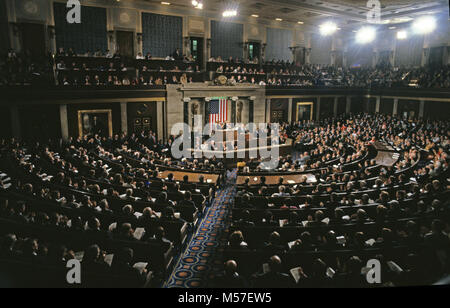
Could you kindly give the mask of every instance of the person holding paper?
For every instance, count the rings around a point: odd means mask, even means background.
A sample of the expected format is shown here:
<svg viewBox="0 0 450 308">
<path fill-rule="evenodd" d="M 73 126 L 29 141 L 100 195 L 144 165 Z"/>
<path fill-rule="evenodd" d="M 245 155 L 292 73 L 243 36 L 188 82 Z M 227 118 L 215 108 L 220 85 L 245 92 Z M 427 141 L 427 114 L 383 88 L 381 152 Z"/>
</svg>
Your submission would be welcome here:
<svg viewBox="0 0 450 308">
<path fill-rule="evenodd" d="M 126 277 L 126 279 L 120 278 L 115 281 L 117 287 L 134 288 L 141 287 L 145 284 L 146 280 L 147 270 L 143 269 L 142 273 L 137 269 L 132 266 L 133 262 L 134 253 L 132 249 L 128 248 L 121 248 L 114 256 L 111 266 L 111 272 L 115 275 L 122 277 Z"/>
<path fill-rule="evenodd" d="M 214 288 L 244 288 L 248 287 L 245 278 L 240 276 L 237 270 L 238 266 L 235 260 L 229 260 L 224 264 L 224 269 L 214 280 L 212 284 Z"/>
<path fill-rule="evenodd" d="M 258 273 L 253 276 L 253 283 L 254 287 L 259 288 L 273 288 L 274 286 L 278 288 L 290 288 L 294 286 L 294 282 L 293 278 L 289 275 L 281 271 L 283 267 L 280 257 L 275 255 L 270 258 L 268 264 L 268 272 L 264 273 Z"/>
<path fill-rule="evenodd" d="M 146 240 L 154 235 L 157 227 L 159 224 L 159 218 L 155 212 L 149 207 L 148 207 L 143 210 L 142 214 L 143 215 L 138 218 L 137 223 L 138 226 L 144 228 L 145 232 L 143 237 L 141 240 L 145 241 Z"/>
<path fill-rule="evenodd" d="M 269 237 L 269 241 L 264 245 L 264 251 L 270 254 L 283 254 L 286 250 L 287 247 L 285 245 L 281 244 L 281 237 L 279 233 L 275 231 L 271 233 Z"/>
</svg>

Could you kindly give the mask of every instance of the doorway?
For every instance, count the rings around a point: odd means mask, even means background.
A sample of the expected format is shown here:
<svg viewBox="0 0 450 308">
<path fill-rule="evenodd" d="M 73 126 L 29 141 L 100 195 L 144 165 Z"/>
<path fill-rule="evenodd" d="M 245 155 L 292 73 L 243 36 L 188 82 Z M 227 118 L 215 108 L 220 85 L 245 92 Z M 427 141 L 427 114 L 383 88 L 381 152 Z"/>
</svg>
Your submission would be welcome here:
<svg viewBox="0 0 450 308">
<path fill-rule="evenodd" d="M 434 47 L 430 48 L 429 63 L 430 66 L 433 67 L 438 67 L 442 66 L 443 62 L 444 48 L 447 48 L 442 46 L 440 47 Z"/>
<path fill-rule="evenodd" d="M 195 62 L 199 65 L 200 69 L 203 69 L 204 49 L 204 39 L 200 37 L 191 37 L 190 40 L 190 46 L 191 54 Z"/>
<path fill-rule="evenodd" d="M 133 58 L 134 56 L 134 33 L 130 31 L 117 31 L 116 34 L 117 46 L 116 44 L 117 50 L 121 55 L 126 57 Z"/>
<path fill-rule="evenodd" d="M 337 67 L 343 67 L 343 52 L 341 51 L 335 51 L 335 61 L 334 65 Z"/>
<path fill-rule="evenodd" d="M 308 121 L 313 119 L 313 103 L 311 102 L 299 102 L 297 103 L 296 112 L 296 120 L 298 121 L 302 121 L 306 120 Z"/>
<path fill-rule="evenodd" d="M 249 61 L 253 61 L 256 59 L 258 60 L 258 64 L 260 62 L 261 48 L 261 44 L 258 42 L 249 42 L 248 46 L 248 50 L 247 59 L 248 57 Z"/>
<path fill-rule="evenodd" d="M 304 47 L 300 47 L 295 49 L 295 60 L 296 64 L 301 65 L 305 64 L 305 49 Z"/>
<path fill-rule="evenodd" d="M 21 35 L 23 50 L 24 53 L 29 53 L 33 59 L 38 59 L 45 56 L 46 50 L 46 46 L 45 29 L 44 24 L 28 23 L 21 23 Z"/>
</svg>

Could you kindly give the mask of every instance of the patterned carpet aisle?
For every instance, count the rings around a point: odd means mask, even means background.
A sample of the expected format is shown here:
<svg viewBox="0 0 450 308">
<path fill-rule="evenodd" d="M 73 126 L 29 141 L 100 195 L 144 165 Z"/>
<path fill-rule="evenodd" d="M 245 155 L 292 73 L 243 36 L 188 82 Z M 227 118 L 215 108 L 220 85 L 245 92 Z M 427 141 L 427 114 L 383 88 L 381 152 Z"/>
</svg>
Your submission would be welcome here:
<svg viewBox="0 0 450 308">
<path fill-rule="evenodd" d="M 235 188 L 232 183 L 228 183 L 225 187 L 217 192 L 213 203 L 209 208 L 195 235 L 194 235 L 185 252 L 181 257 L 172 274 L 167 281 L 164 287 L 171 288 L 197 288 L 206 287 L 206 281 L 211 272 L 216 271 L 220 262 L 215 258 L 216 254 L 221 252 L 224 249 L 220 247 L 227 233 L 229 213 L 231 209 L 231 202 L 235 194 Z M 230 174 L 232 179 L 236 178 L 237 169 Z"/>
</svg>

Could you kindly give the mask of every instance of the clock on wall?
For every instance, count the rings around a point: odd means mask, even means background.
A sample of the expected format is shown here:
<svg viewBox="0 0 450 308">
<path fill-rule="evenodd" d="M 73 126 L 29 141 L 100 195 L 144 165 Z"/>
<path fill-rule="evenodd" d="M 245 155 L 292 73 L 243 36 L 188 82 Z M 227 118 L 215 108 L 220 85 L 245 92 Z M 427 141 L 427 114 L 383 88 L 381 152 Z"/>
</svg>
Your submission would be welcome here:
<svg viewBox="0 0 450 308">
<path fill-rule="evenodd" d="M 26 13 L 33 15 L 36 15 L 38 12 L 38 6 L 34 1 L 30 0 L 31 1 L 26 1 L 23 5 L 23 7 Z"/>
<path fill-rule="evenodd" d="M 131 18 L 130 19 L 130 15 L 126 12 L 124 12 L 120 14 L 120 17 L 119 17 L 122 24 L 127 24 L 129 23 Z"/>
</svg>

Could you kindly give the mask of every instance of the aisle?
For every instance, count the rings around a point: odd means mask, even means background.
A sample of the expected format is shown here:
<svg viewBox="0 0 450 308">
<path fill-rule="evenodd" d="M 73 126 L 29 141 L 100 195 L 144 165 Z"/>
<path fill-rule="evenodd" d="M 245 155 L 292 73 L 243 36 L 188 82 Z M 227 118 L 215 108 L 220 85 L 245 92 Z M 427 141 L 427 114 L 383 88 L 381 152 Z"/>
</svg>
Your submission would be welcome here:
<svg viewBox="0 0 450 308">
<path fill-rule="evenodd" d="M 173 272 L 163 287 L 172 288 L 191 288 L 206 287 L 206 283 L 211 272 L 216 271 L 221 262 L 217 260 L 216 256 L 222 251 L 223 247 L 221 249 L 224 240 L 226 240 L 228 224 L 228 218 L 231 208 L 232 201 L 234 197 L 236 190 L 233 183 L 236 177 L 237 170 L 233 170 L 230 180 L 225 187 L 216 193 L 216 197 L 207 212 L 196 233 L 193 237 L 186 250 L 181 257 Z"/>
</svg>

